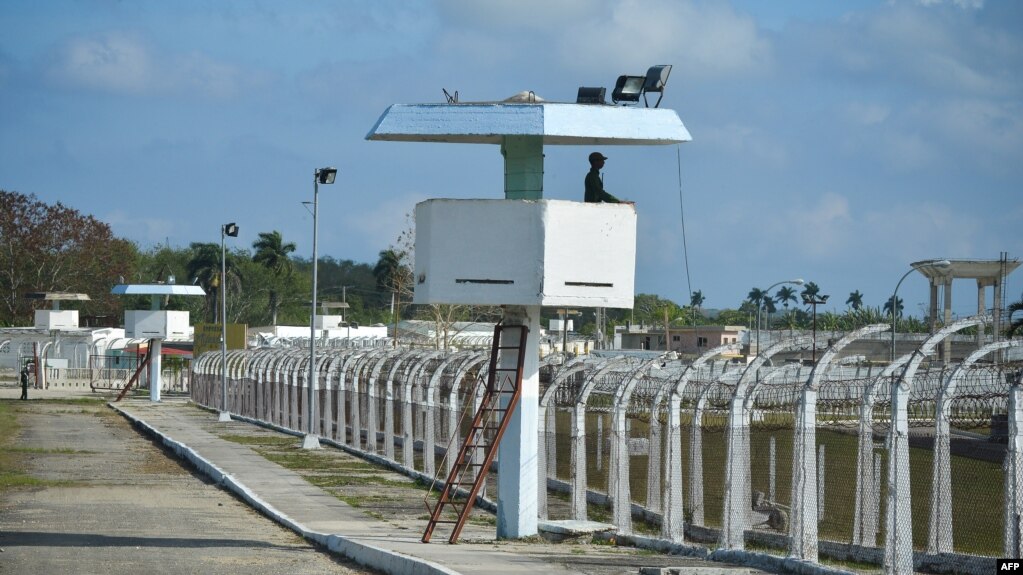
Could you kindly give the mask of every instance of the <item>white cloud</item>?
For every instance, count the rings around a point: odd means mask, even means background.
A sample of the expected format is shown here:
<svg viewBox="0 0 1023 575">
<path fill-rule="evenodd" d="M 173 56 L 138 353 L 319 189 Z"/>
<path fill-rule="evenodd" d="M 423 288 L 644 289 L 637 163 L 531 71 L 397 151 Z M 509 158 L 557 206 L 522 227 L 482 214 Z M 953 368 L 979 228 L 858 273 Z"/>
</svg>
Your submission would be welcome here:
<svg viewBox="0 0 1023 575">
<path fill-rule="evenodd" d="M 133 37 L 117 34 L 111 34 L 100 38 L 78 38 L 68 41 L 60 50 L 51 72 L 54 77 L 71 85 L 112 92 L 140 93 L 148 91 L 154 75 L 151 58 L 145 46 Z"/>
<path fill-rule="evenodd" d="M 722 125 L 709 124 L 699 135 L 699 140 L 706 145 L 715 147 L 736 158 L 741 157 L 748 159 L 758 159 L 773 167 L 784 167 L 788 162 L 788 154 L 784 143 L 764 132 L 760 127 L 734 123 L 729 123 Z"/>
<path fill-rule="evenodd" d="M 73 38 L 60 45 L 51 58 L 48 75 L 57 82 L 73 88 L 83 88 L 105 92 L 135 95 L 188 94 L 196 93 L 215 98 L 229 98 L 237 94 L 244 84 L 258 82 L 259 75 L 249 75 L 258 79 L 249 81 L 239 68 L 216 60 L 199 52 L 166 55 L 158 53 L 154 47 L 133 34 L 110 33 L 99 36 Z"/>
<path fill-rule="evenodd" d="M 614 4 L 608 17 L 587 18 L 561 35 L 562 55 L 566 60 L 587 58 L 606 68 L 620 69 L 624 72 L 639 66 L 633 73 L 643 73 L 648 65 L 673 62 L 688 78 L 732 76 L 754 72 L 771 67 L 773 58 L 770 43 L 759 34 L 754 20 L 721 3 L 703 4 L 665 0 L 626 0 Z"/>
<path fill-rule="evenodd" d="M 847 198 L 830 192 L 821 195 L 814 203 L 804 206 L 798 204 L 781 209 L 777 218 L 768 224 L 772 230 L 771 237 L 786 237 L 792 240 L 786 243 L 794 250 L 812 258 L 817 258 L 846 250 L 855 225 Z"/>
</svg>

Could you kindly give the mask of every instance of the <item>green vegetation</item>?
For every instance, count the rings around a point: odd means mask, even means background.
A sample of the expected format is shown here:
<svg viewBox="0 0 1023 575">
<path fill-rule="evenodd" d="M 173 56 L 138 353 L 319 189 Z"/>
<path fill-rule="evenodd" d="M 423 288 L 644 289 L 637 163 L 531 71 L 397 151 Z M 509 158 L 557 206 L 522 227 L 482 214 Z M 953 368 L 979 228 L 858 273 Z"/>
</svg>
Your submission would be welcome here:
<svg viewBox="0 0 1023 575">
<path fill-rule="evenodd" d="M 956 551 L 991 556 L 1000 555 L 1003 526 L 1003 473 L 1000 464 L 955 455 L 951 458 L 953 530 Z M 852 430 L 837 431 L 818 427 L 817 444 L 825 449 L 825 515 L 819 526 L 821 538 L 841 542 L 851 541 L 855 496 L 858 440 Z M 754 424 L 750 438 L 752 490 L 769 493 L 769 446 L 771 438 L 775 439 L 776 461 L 775 502 L 785 506 L 790 506 L 792 478 L 792 413 L 780 413 L 770 418 L 770 426 Z M 704 419 L 705 427 L 702 432 L 704 508 L 705 525 L 720 528 L 724 491 L 725 462 L 727 447 L 723 424 L 706 427 L 708 413 Z M 925 549 L 928 530 L 933 453 L 928 448 L 910 448 L 910 472 L 912 480 L 913 538 L 915 549 Z M 607 415 L 589 414 L 587 418 L 587 479 L 590 490 L 607 490 L 608 454 L 606 443 L 610 420 L 605 420 L 605 445 L 601 465 L 597 465 L 598 440 L 596 419 Z M 569 413 L 559 412 L 556 419 L 558 444 L 557 478 L 570 479 Z M 646 505 L 648 456 L 641 454 L 630 457 L 630 485 L 633 501 Z M 881 457 L 880 518 L 878 541 L 883 543 L 886 465 L 883 450 L 876 450 Z M 688 483 L 689 455 L 689 427 L 687 422 L 682 427 L 683 479 Z M 589 519 L 606 522 L 611 516 L 605 507 L 588 505 Z M 647 437 L 649 427 L 643 421 L 633 420 L 631 437 Z M 691 517 L 692 502 L 685 499 L 687 517 Z M 567 495 L 550 493 L 552 499 L 567 500 Z M 635 520 L 634 528 L 640 532 L 647 529 Z"/>
</svg>

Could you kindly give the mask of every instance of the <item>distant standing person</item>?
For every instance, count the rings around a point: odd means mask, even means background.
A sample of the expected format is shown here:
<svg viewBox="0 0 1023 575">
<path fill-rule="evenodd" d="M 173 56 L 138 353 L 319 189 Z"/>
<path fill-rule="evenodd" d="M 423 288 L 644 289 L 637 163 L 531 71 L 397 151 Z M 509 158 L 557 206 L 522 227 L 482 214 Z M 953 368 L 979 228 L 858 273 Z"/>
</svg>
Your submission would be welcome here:
<svg viewBox="0 0 1023 575">
<path fill-rule="evenodd" d="M 28 390 L 29 374 L 28 367 L 25 365 L 21 371 L 20 377 L 21 385 L 22 390 L 20 400 L 28 400 Z"/>
<path fill-rule="evenodd" d="M 584 201 L 588 203 L 619 203 L 632 204 L 633 202 L 619 200 L 618 198 L 604 190 L 602 178 L 600 172 L 607 158 L 598 152 L 594 152 L 589 155 L 589 160 L 591 168 L 585 178 L 585 192 Z"/>
</svg>

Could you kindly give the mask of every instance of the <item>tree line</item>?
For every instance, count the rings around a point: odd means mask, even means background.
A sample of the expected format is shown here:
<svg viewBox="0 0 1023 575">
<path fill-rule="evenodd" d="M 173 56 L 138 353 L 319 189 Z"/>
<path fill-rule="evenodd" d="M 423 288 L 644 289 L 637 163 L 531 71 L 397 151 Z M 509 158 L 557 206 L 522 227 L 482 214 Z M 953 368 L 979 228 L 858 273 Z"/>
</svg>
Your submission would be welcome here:
<svg viewBox="0 0 1023 575">
<path fill-rule="evenodd" d="M 33 311 L 46 303 L 24 297 L 28 292 L 55 291 L 88 293 L 93 300 L 76 303 L 84 325 L 120 325 L 124 309 L 148 309 L 148 298 L 110 296 L 110 288 L 117 283 L 186 283 L 200 285 L 208 295 L 202 298 L 172 296 L 164 300 L 165 308 L 190 311 L 193 322 L 217 322 L 220 315 L 221 290 L 226 290 L 228 322 L 251 325 L 308 325 L 312 260 L 293 255 L 297 247 L 275 230 L 260 233 L 250 248 L 233 247 L 226 252 L 226 281 L 221 286 L 221 245 L 196 241 L 183 248 L 161 245 L 145 250 L 113 234 L 109 225 L 60 203 L 49 205 L 30 195 L 0 190 L 0 326 L 31 325 Z M 412 305 L 414 227 L 411 222 L 394 244 L 379 252 L 377 261 L 371 264 L 324 256 L 318 259 L 318 301 L 348 303 L 346 319 L 360 324 L 393 323 L 405 317 L 435 321 L 440 331 L 447 331 L 457 321 L 494 321 L 500 317 L 499 308 L 472 306 Z M 764 329 L 809 329 L 812 319 L 809 307 L 801 305 L 794 288 L 782 285 L 773 295 L 754 287 L 738 308 L 721 310 L 712 316 L 705 313 L 703 291 L 693 291 L 686 306 L 652 294 L 636 294 L 633 310 L 606 309 L 604 334 L 627 322 L 655 325 L 753 325 L 759 307 Z M 850 292 L 845 312 L 817 311 L 817 329 L 847 331 L 872 323 L 888 323 L 894 305 L 901 331 L 926 332 L 929 327 L 923 319 L 903 318 L 901 297 L 880 308 L 863 307 L 863 293 Z M 1023 333 L 1023 298 L 1007 308 L 1010 334 Z M 574 317 L 576 330 L 587 335 L 596 332 L 595 313 L 591 308 Z M 802 294 L 818 295 L 820 288 L 812 281 L 803 286 Z M 558 317 L 555 309 L 543 309 L 543 323 Z"/>
</svg>

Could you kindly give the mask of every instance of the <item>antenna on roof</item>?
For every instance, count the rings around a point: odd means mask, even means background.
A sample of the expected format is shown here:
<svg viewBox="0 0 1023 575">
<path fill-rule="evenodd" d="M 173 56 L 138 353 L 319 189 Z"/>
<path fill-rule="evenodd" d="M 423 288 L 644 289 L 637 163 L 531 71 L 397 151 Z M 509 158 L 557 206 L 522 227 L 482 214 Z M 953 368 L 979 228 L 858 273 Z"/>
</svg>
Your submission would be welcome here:
<svg viewBox="0 0 1023 575">
<path fill-rule="evenodd" d="M 445 96 L 446 100 L 448 104 L 457 104 L 459 95 L 457 89 L 452 96 L 447 90 L 442 88 L 442 90 Z"/>
</svg>

